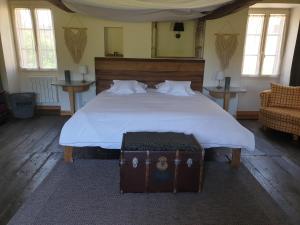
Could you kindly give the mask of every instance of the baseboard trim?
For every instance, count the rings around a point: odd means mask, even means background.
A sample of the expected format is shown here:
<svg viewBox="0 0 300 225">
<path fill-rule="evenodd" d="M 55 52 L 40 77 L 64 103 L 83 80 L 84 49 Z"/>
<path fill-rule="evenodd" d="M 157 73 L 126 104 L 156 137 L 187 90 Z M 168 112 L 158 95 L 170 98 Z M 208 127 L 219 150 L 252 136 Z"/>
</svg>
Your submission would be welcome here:
<svg viewBox="0 0 300 225">
<path fill-rule="evenodd" d="M 61 106 L 50 106 L 42 105 L 38 105 L 37 104 L 36 109 L 37 114 L 46 115 L 60 115 L 61 108 L 59 107 Z"/>
<path fill-rule="evenodd" d="M 237 111 L 236 118 L 239 120 L 258 120 L 259 116 L 259 111 Z"/>
<path fill-rule="evenodd" d="M 60 111 L 60 115 L 63 116 L 72 116 L 72 112 L 70 111 Z"/>
</svg>

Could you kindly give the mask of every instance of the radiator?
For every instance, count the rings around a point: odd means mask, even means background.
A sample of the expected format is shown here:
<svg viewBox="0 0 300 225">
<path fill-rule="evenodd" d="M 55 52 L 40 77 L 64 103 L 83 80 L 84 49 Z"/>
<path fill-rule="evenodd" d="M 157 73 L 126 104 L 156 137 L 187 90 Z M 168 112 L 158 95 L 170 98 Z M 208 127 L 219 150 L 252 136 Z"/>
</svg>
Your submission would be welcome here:
<svg viewBox="0 0 300 225">
<path fill-rule="evenodd" d="M 37 97 L 37 104 L 40 105 L 57 105 L 58 103 L 58 94 L 57 89 L 55 86 L 51 85 L 52 83 L 56 82 L 56 77 L 35 76 L 34 76 L 33 76 L 29 78 L 29 85 L 32 91 L 32 92 L 36 93 Z"/>
</svg>

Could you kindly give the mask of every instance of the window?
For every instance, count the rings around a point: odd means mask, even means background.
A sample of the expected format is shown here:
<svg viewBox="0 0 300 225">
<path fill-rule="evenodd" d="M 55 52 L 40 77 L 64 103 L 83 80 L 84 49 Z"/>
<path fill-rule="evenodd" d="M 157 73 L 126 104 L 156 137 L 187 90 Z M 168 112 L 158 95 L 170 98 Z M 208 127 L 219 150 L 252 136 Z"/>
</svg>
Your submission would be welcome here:
<svg viewBox="0 0 300 225">
<path fill-rule="evenodd" d="M 51 9 L 39 9 L 19 8 L 15 8 L 14 10 L 15 20 L 16 36 L 18 47 L 19 61 L 21 69 L 38 70 L 48 70 L 57 69 L 57 63 L 55 41 L 53 25 Z"/>
<path fill-rule="evenodd" d="M 285 29 L 288 13 L 288 11 L 284 10 L 251 9 L 248 19 L 247 31 L 246 36 L 243 61 L 242 74 L 248 76 L 276 76 L 279 74 L 281 61 L 283 43 L 284 39 Z"/>
</svg>

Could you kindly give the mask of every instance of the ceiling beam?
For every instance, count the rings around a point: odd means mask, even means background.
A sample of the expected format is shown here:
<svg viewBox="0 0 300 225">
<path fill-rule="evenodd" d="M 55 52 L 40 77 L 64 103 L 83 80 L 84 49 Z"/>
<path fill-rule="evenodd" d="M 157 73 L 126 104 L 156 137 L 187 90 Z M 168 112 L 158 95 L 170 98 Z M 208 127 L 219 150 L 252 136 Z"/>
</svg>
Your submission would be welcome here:
<svg viewBox="0 0 300 225">
<path fill-rule="evenodd" d="M 46 0 L 49 2 L 61 9 L 67 12 L 72 13 L 74 12 L 67 7 L 66 6 L 62 1 L 63 0 Z"/>
<path fill-rule="evenodd" d="M 209 20 L 216 19 L 229 15 L 229 14 L 237 12 L 237 11 L 250 6 L 257 3 L 263 1 L 261 0 L 236 0 L 231 3 L 224 5 L 210 12 L 205 16 L 199 19 L 202 20 Z"/>
</svg>

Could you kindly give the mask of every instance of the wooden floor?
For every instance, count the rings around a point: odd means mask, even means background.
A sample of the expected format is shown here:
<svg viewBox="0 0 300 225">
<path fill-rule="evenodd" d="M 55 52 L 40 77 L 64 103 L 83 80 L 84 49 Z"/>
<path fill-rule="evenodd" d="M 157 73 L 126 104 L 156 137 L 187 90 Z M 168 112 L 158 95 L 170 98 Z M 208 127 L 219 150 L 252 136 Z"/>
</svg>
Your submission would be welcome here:
<svg viewBox="0 0 300 225">
<path fill-rule="evenodd" d="M 27 120 L 13 120 L 5 124 L 0 126 L 0 169 L 1 173 L 0 180 L 0 225 L 6 224 L 23 202 L 30 195 L 49 173 L 59 160 L 61 160 L 63 148 L 58 144 L 60 129 L 67 118 L 54 116 L 42 116 Z M 241 123 L 252 131 L 256 137 L 256 151 L 252 153 L 246 152 L 242 152 L 242 158 L 243 162 L 253 175 L 270 194 L 289 216 L 294 224 L 300 224 L 300 142 L 293 142 L 291 136 L 269 130 L 265 132 L 260 129 L 260 124 L 256 121 L 241 121 Z M 90 149 L 84 152 L 78 151 L 75 158 L 101 158 L 118 157 L 117 153 L 113 154 L 96 151 L 94 149 Z M 225 160 L 224 154 L 216 154 L 210 151 L 207 158 L 217 160 Z"/>
<path fill-rule="evenodd" d="M 287 214 L 293 223 L 296 225 L 300 225 L 300 141 L 294 142 L 291 135 L 272 130 L 262 131 L 260 124 L 256 121 L 241 121 L 241 123 L 255 134 L 256 140 L 256 151 L 250 154 L 244 151 L 242 158 L 244 164 L 259 182 L 269 193 L 272 197 L 282 208 Z"/>
<path fill-rule="evenodd" d="M 61 158 L 63 149 L 58 144 L 60 130 L 65 121 L 65 118 L 53 116 L 45 116 L 27 120 L 17 120 L 11 121 L 0 126 L 0 169 L 1 173 L 0 180 L 0 224 L 6 224 L 23 202 L 30 195 L 49 173 L 56 164 Z"/>
</svg>

